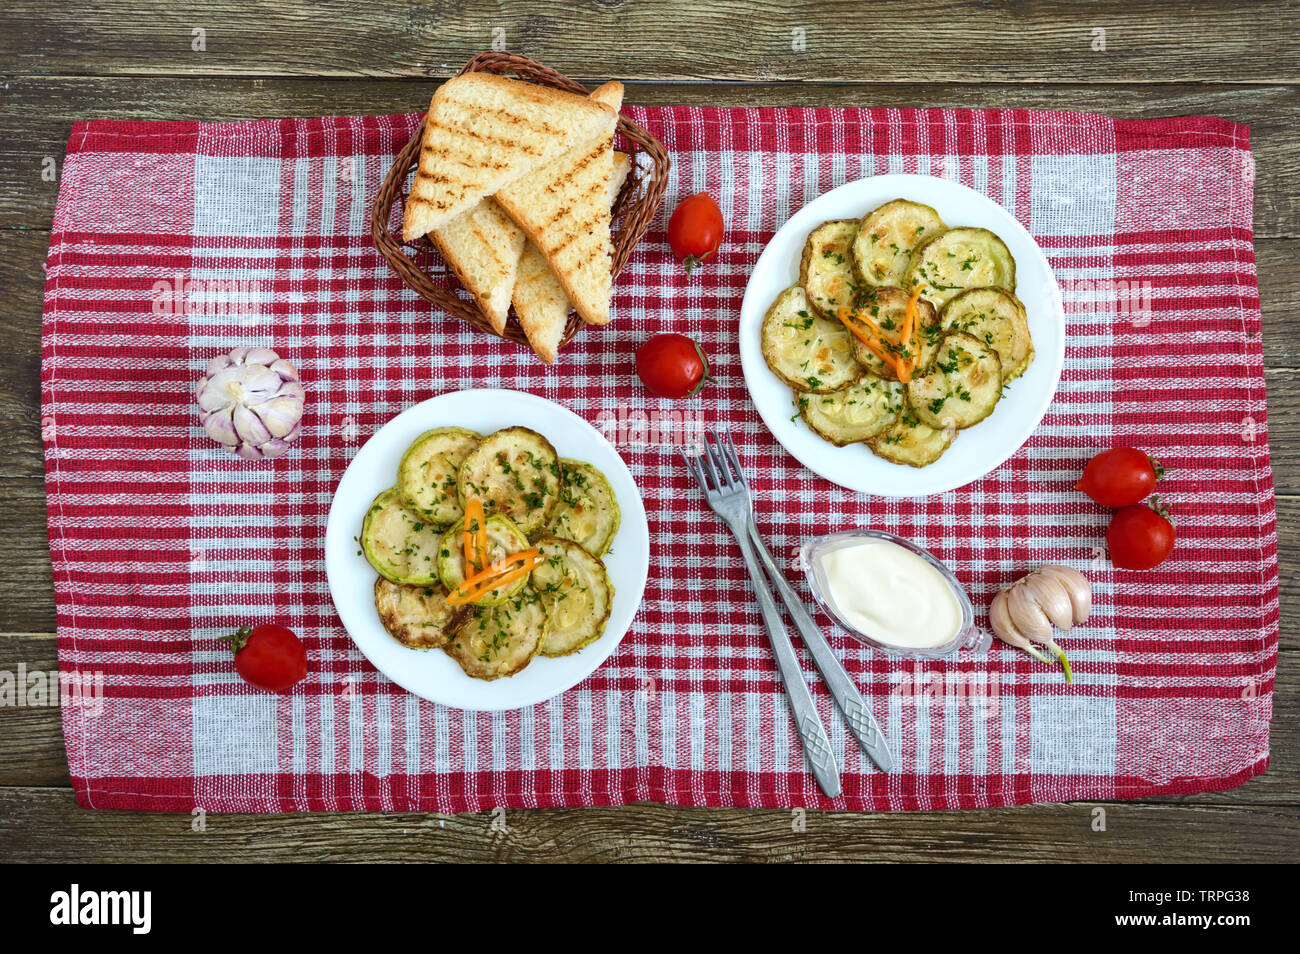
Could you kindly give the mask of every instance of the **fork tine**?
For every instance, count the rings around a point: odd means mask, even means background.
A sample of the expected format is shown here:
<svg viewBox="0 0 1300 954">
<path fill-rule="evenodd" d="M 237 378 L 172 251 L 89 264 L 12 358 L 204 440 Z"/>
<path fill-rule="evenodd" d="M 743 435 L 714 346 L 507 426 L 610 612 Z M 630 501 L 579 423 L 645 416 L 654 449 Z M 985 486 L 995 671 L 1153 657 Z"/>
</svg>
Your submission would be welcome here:
<svg viewBox="0 0 1300 954">
<path fill-rule="evenodd" d="M 691 468 L 694 475 L 702 490 L 706 497 L 715 492 L 714 487 L 711 486 L 705 474 L 699 458 L 695 458 L 691 463 Z"/>
<path fill-rule="evenodd" d="M 703 491 L 707 493 L 708 488 L 698 467 L 698 460 L 688 455 L 684 449 L 679 448 L 679 454 L 689 473 L 694 476 Z"/>
<path fill-rule="evenodd" d="M 715 463 L 710 437 L 712 436 L 710 432 L 706 432 L 703 439 L 704 449 L 702 460 L 713 482 L 713 486 L 719 490 L 725 489 L 728 483 L 724 482 Z"/>
<path fill-rule="evenodd" d="M 731 468 L 720 436 L 716 432 L 713 436 L 713 443 L 710 447 L 710 455 L 724 479 L 724 485 L 729 489 L 735 486 L 736 482 Z"/>
<path fill-rule="evenodd" d="M 747 489 L 747 485 L 735 445 L 730 432 L 725 433 L 726 443 L 726 452 L 729 461 L 734 468 L 738 483 Z"/>
</svg>

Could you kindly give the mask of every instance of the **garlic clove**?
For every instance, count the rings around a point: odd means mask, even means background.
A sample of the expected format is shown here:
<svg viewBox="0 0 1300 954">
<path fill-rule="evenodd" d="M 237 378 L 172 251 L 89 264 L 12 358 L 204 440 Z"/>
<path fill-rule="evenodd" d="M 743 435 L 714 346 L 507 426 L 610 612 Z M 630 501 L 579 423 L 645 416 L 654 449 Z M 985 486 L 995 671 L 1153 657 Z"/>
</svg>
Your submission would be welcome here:
<svg viewBox="0 0 1300 954">
<path fill-rule="evenodd" d="M 288 361 L 282 359 L 278 359 L 269 365 L 270 369 L 276 373 L 283 381 L 288 381 L 297 382 L 299 377 L 295 367 Z"/>
<path fill-rule="evenodd" d="M 1039 571 L 1031 572 L 1022 583 L 1028 590 L 1030 595 L 1053 625 L 1062 630 L 1069 630 L 1073 625 L 1073 610 L 1069 596 L 1064 587 L 1054 576 L 1048 576 Z"/>
<path fill-rule="evenodd" d="M 222 444 L 232 448 L 240 443 L 240 439 L 235 429 L 232 418 L 232 409 L 228 407 L 205 415 L 202 421 L 203 427 L 210 437 Z"/>
<path fill-rule="evenodd" d="M 244 443 L 256 446 L 272 439 L 273 435 L 257 414 L 247 406 L 241 404 L 235 406 L 233 410 L 233 422 L 236 431 Z"/>
<path fill-rule="evenodd" d="M 279 376 L 268 368 L 260 366 L 246 366 L 240 384 L 243 394 L 238 398 L 245 403 L 253 404 L 268 400 L 277 394 L 283 383 Z"/>
<path fill-rule="evenodd" d="M 1050 622 L 1033 598 L 1030 590 L 1022 581 L 1012 586 L 1008 592 L 1007 605 L 1012 623 L 1025 636 L 1038 641 L 1051 638 L 1052 630 Z"/>
<path fill-rule="evenodd" d="M 1007 641 L 1014 640 L 1023 640 L 1023 636 L 1017 631 L 1010 618 L 1007 608 L 1007 590 L 1000 590 L 994 597 L 989 608 L 989 615 L 990 625 L 996 635 Z"/>
<path fill-rule="evenodd" d="M 241 362 L 249 365 L 268 366 L 277 361 L 281 360 L 274 350 L 267 348 L 254 348 L 250 349 L 242 349 L 246 352 Z"/>
<path fill-rule="evenodd" d="M 1040 568 L 1040 572 L 1053 576 L 1058 580 L 1066 592 L 1072 607 L 1072 616 L 1074 624 L 1081 624 L 1087 621 L 1091 607 L 1091 585 L 1083 574 L 1071 567 L 1062 565 L 1047 565 Z"/>
<path fill-rule="evenodd" d="M 265 426 L 272 438 L 282 438 L 297 426 L 303 413 L 303 406 L 300 400 L 290 397 L 279 397 L 256 405 L 251 408 Z"/>
<path fill-rule="evenodd" d="M 1017 630 L 1010 616 L 1007 603 L 1008 595 L 1007 590 L 1001 590 L 995 596 L 989 607 L 989 622 L 994 634 L 1003 642 L 1015 648 L 1021 649 L 1042 662 L 1051 662 L 1035 649 L 1027 638 Z"/>
</svg>

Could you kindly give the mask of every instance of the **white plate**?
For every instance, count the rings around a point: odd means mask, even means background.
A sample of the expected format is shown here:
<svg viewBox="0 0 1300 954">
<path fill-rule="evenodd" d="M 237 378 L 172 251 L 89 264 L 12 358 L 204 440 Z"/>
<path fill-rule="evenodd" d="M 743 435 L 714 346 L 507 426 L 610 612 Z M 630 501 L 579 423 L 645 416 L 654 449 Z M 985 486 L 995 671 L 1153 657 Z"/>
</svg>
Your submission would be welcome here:
<svg viewBox="0 0 1300 954">
<path fill-rule="evenodd" d="M 1015 453 L 1039 424 L 1056 392 L 1064 356 L 1064 317 L 1059 288 L 1042 251 L 1014 217 L 982 194 L 959 184 L 930 176 L 897 174 L 873 177 L 846 183 L 808 203 L 776 232 L 753 269 L 743 300 L 739 331 L 743 371 L 753 402 L 771 433 L 791 454 L 812 471 L 845 488 L 878 496 L 916 497 L 948 491 L 984 477 Z M 782 290 L 798 282 L 800 258 L 808 233 L 822 221 L 858 217 L 897 197 L 932 205 L 948 225 L 986 227 L 1002 237 L 1016 261 L 1017 295 L 1025 304 L 1036 355 L 1025 375 L 1010 384 L 1006 396 L 987 420 L 962 432 L 939 461 L 921 469 L 886 462 L 861 444 L 838 448 L 817 436 L 800 419 L 790 420 L 795 411 L 790 388 L 770 371 L 761 353 L 760 330 L 765 313 Z"/>
<path fill-rule="evenodd" d="M 649 532 L 640 494 L 625 464 L 607 440 L 582 418 L 557 404 L 528 393 L 502 389 L 473 389 L 445 394 L 415 405 L 389 421 L 363 445 L 339 482 L 329 513 L 325 543 L 326 569 L 331 596 L 343 624 L 365 657 L 391 680 L 420 697 L 455 708 L 471 710 L 501 710 L 521 708 L 547 700 L 579 684 L 612 654 L 629 628 L 642 599 L 649 564 Z M 470 678 L 443 650 L 412 650 L 396 642 L 381 625 L 372 601 L 375 572 L 359 552 L 357 540 L 365 514 L 375 495 L 393 485 L 401 455 L 420 433 L 436 426 L 461 426 L 486 434 L 510 425 L 522 425 L 547 436 L 561 456 L 588 461 L 607 475 L 623 515 L 611 552 L 603 559 L 616 592 L 605 632 L 595 643 L 572 655 L 556 658 L 538 657 L 519 674 L 489 682 Z"/>
</svg>

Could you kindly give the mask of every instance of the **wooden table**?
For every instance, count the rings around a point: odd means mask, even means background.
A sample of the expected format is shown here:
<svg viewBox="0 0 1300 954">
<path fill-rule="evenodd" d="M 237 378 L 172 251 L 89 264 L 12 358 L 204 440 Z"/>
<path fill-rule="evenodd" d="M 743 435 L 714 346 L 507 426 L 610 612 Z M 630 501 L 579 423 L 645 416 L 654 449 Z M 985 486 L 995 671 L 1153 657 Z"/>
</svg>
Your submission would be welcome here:
<svg viewBox="0 0 1300 954">
<path fill-rule="evenodd" d="M 506 834 L 491 831 L 489 815 L 390 814 L 209 817 L 206 833 L 193 833 L 188 815 L 81 811 L 71 795 L 57 708 L 0 708 L 0 860 L 152 861 L 163 860 L 871 860 L 1294 861 L 1300 856 L 1300 774 L 1297 770 L 1298 549 L 1300 537 L 1300 392 L 1300 236 L 1298 224 L 1300 46 L 1293 38 L 1294 4 L 1285 2 L 1203 4 L 1162 0 L 934 1 L 756 0 L 732 5 L 715 0 L 601 0 L 537 3 L 312 0 L 170 2 L 138 0 L 128 17 L 95 0 L 7 0 L 0 8 L 0 296 L 0 503 L 6 552 L 0 562 L 0 670 L 56 668 L 55 615 L 47 541 L 38 383 L 44 261 L 58 183 L 42 171 L 60 164 L 72 121 L 83 118 L 220 120 L 415 111 L 426 105 L 433 86 L 475 53 L 495 46 L 529 54 L 583 81 L 625 80 L 628 102 L 645 104 L 974 106 L 1072 109 L 1136 118 L 1208 113 L 1250 125 L 1257 168 L 1255 223 L 1282 567 L 1282 630 L 1269 773 L 1229 792 L 1106 805 L 1106 831 L 1093 831 L 1094 804 L 1054 804 L 964 813 L 910 814 L 809 813 L 805 831 L 795 832 L 788 811 L 684 809 L 642 804 L 618 809 L 511 810 Z"/>
</svg>

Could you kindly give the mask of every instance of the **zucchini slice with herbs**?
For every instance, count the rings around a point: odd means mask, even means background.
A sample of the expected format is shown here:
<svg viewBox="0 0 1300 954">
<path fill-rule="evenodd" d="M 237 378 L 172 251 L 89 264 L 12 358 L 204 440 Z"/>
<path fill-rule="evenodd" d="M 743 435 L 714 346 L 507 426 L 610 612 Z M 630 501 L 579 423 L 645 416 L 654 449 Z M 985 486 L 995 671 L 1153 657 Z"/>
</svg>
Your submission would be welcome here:
<svg viewBox="0 0 1300 954">
<path fill-rule="evenodd" d="M 603 557 L 610 548 L 621 522 L 621 511 L 614 493 L 605 475 L 590 463 L 562 458 L 560 498 L 546 527 L 547 532 L 553 536 L 578 543 L 596 557 Z"/>
<path fill-rule="evenodd" d="M 427 584 L 438 580 L 438 558 L 439 532 L 430 522 L 405 509 L 396 488 L 390 488 L 376 497 L 364 518 L 360 541 L 365 556 L 375 570 L 386 579 L 398 584 Z"/>
<path fill-rule="evenodd" d="M 538 655 L 549 630 L 548 611 L 542 599 L 530 589 L 525 589 L 502 605 L 479 608 L 443 648 L 470 677 L 489 681 L 515 674 L 522 670 Z"/>
<path fill-rule="evenodd" d="M 936 429 L 921 421 L 912 407 L 908 406 L 904 410 L 897 422 L 877 437 L 866 443 L 874 454 L 888 461 L 917 468 L 924 467 L 937 461 L 957 437 L 956 427 Z"/>
<path fill-rule="evenodd" d="M 487 512 L 502 514 L 510 518 L 524 534 L 531 535 L 542 529 L 550 519 L 559 499 L 560 469 L 558 455 L 549 440 L 538 432 L 514 425 L 486 436 L 461 464 L 458 480 L 458 495 L 462 508 L 472 495 L 481 500 Z"/>
<path fill-rule="evenodd" d="M 807 393 L 828 393 L 850 386 L 860 375 L 861 369 L 853 356 L 852 335 L 839 319 L 827 319 L 811 311 L 803 286 L 793 285 L 780 294 L 765 316 L 761 332 L 762 351 L 766 362 L 775 375 L 790 386 Z"/>
<path fill-rule="evenodd" d="M 486 568 L 472 567 L 467 570 L 464 552 L 464 516 L 443 535 L 439 546 L 438 577 L 449 592 L 454 590 L 468 577 Z M 485 521 L 488 543 L 488 565 L 529 548 L 528 538 L 509 518 L 501 514 L 490 514 Z M 479 606 L 489 606 L 503 603 L 522 588 L 529 577 L 525 575 L 503 587 L 497 587 L 476 602 Z"/>
<path fill-rule="evenodd" d="M 867 372 L 858 382 L 844 390 L 825 395 L 799 395 L 798 402 L 801 416 L 810 428 L 826 440 L 838 446 L 869 440 L 881 434 L 898 420 L 906 404 L 904 386 L 896 381 L 887 381 Z"/>
<path fill-rule="evenodd" d="M 940 324 L 945 331 L 960 331 L 972 335 L 997 351 L 1002 365 L 1004 381 L 1008 382 L 1021 375 L 1033 360 L 1034 352 L 1024 304 L 1008 291 L 996 288 L 974 288 L 957 294 L 946 303 L 940 315 Z"/>
<path fill-rule="evenodd" d="M 925 241 L 915 249 L 911 258 L 904 287 L 910 292 L 920 283 L 926 286 L 923 296 L 940 308 L 959 292 L 976 287 L 996 287 L 1015 292 L 1015 261 L 1002 239 L 985 228 L 961 227 L 951 229 Z"/>
<path fill-rule="evenodd" d="M 858 222 L 852 219 L 827 221 L 813 230 L 807 238 L 802 256 L 800 270 L 800 282 L 813 309 L 827 319 L 837 320 L 839 307 L 853 304 L 856 281 L 851 256 L 851 248 L 858 229 Z"/>
<path fill-rule="evenodd" d="M 474 612 L 471 606 L 454 607 L 446 604 L 447 593 L 439 583 L 424 585 L 397 584 L 379 576 L 374 584 L 374 603 L 381 621 L 388 633 L 401 644 L 413 649 L 429 649 L 443 647 Z"/>
<path fill-rule="evenodd" d="M 929 206 L 899 198 L 891 201 L 869 212 L 861 221 L 851 248 L 855 268 L 860 279 L 872 285 L 901 286 L 908 270 L 911 252 L 923 241 L 946 230 L 946 226 L 936 211 Z"/>
<path fill-rule="evenodd" d="M 563 656 L 577 651 L 598 639 L 603 633 L 610 614 L 614 590 L 602 562 L 576 542 L 555 537 L 544 537 L 537 544 L 546 559 L 533 570 L 530 577 L 530 585 L 548 607 L 550 624 L 541 648 L 542 655 Z"/>
<path fill-rule="evenodd" d="M 441 527 L 445 527 L 460 517 L 462 510 L 457 487 L 460 465 L 481 440 L 481 434 L 459 427 L 440 427 L 424 432 L 410 445 L 399 464 L 397 488 L 406 507 Z"/>
<path fill-rule="evenodd" d="M 945 337 L 937 352 L 931 369 L 924 375 L 912 379 L 908 386 L 908 400 L 920 420 L 934 428 L 954 427 L 962 430 L 980 422 L 993 412 L 1000 398 L 1003 384 L 999 354 L 981 340 L 963 332 L 952 332 Z"/>
<path fill-rule="evenodd" d="M 865 290 L 857 307 L 859 313 L 875 322 L 894 353 L 898 354 L 902 352 L 901 336 L 909 298 L 908 293 L 897 287 L 880 287 Z M 921 351 L 915 373 L 922 373 L 930 364 L 943 336 L 937 312 L 932 304 L 922 298 L 917 305 L 921 328 L 920 337 Z M 856 335 L 852 339 L 854 358 L 869 372 L 884 379 L 897 380 L 895 369 L 877 356 Z"/>
</svg>

